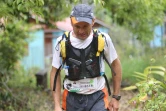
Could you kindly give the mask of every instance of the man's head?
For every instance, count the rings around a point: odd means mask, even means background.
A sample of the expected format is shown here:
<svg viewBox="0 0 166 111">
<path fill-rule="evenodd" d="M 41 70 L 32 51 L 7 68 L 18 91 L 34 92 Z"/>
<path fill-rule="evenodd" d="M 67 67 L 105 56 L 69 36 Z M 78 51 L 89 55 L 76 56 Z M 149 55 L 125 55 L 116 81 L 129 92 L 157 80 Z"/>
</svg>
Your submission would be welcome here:
<svg viewBox="0 0 166 111">
<path fill-rule="evenodd" d="M 83 40 L 87 38 L 90 34 L 92 29 L 92 27 L 94 23 L 94 17 L 91 6 L 84 4 L 78 4 L 80 5 L 76 5 L 73 9 L 70 16 L 72 25 L 73 26 L 73 30 L 76 37 Z"/>
</svg>

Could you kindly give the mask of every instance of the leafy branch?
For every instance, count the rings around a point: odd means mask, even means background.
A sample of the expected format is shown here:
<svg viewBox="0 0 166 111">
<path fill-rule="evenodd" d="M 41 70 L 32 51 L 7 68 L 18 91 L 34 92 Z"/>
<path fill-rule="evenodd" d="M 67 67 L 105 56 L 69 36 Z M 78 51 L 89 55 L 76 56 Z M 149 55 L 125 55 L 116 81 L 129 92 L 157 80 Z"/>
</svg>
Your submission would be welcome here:
<svg viewBox="0 0 166 111">
<path fill-rule="evenodd" d="M 143 107 L 143 110 L 146 111 L 152 110 L 155 111 L 162 111 L 164 107 L 165 109 L 166 99 L 166 94 L 165 96 L 166 88 L 166 84 L 164 84 L 166 80 L 164 79 L 162 79 L 166 77 L 166 69 L 164 67 L 160 66 L 148 66 L 150 67 L 146 67 L 143 73 L 136 72 L 136 75 L 134 75 L 137 79 L 138 77 L 139 82 L 137 82 L 134 86 L 130 86 L 123 89 L 124 90 L 129 90 L 138 89 L 139 93 L 128 102 L 131 104 L 133 104 L 133 102 L 136 106 L 136 108 L 139 108 L 142 103 Z M 154 78 L 156 78 L 155 75 L 158 75 L 162 78 L 156 79 Z"/>
</svg>

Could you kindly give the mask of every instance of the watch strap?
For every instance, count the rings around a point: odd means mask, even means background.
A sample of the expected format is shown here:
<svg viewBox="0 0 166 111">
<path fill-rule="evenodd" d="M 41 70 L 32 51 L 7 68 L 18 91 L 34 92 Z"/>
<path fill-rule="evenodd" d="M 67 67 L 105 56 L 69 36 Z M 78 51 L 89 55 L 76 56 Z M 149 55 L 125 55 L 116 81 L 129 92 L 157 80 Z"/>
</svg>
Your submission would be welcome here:
<svg viewBox="0 0 166 111">
<path fill-rule="evenodd" d="M 119 101 L 121 98 L 121 96 L 117 95 L 112 95 L 112 98 L 114 98 Z"/>
</svg>

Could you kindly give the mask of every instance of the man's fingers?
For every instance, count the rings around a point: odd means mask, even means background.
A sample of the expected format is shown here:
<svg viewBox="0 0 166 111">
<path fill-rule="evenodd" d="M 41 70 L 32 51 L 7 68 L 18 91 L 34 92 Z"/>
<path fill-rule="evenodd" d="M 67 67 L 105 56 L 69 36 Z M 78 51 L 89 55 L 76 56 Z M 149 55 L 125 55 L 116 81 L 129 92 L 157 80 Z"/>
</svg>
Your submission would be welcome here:
<svg viewBox="0 0 166 111">
<path fill-rule="evenodd" d="M 118 111 L 119 108 L 115 108 L 117 107 L 113 108 L 113 111 Z"/>
<path fill-rule="evenodd" d="M 113 111 L 113 107 L 111 103 L 109 103 L 109 108 L 108 106 L 109 111 Z"/>
<path fill-rule="evenodd" d="M 108 111 L 112 111 L 112 107 L 107 108 L 110 110 Z"/>
</svg>

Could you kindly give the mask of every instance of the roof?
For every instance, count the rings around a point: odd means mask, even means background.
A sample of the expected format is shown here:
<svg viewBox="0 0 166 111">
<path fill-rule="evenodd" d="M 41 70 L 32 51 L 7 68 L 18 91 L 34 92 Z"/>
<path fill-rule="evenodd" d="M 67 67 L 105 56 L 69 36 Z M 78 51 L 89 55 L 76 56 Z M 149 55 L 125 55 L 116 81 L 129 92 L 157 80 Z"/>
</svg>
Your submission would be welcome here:
<svg viewBox="0 0 166 111">
<path fill-rule="evenodd" d="M 70 18 L 66 18 L 62 21 L 59 21 L 55 23 L 56 27 L 61 30 L 68 31 L 72 31 L 73 29 L 71 25 L 71 23 Z"/>
</svg>

